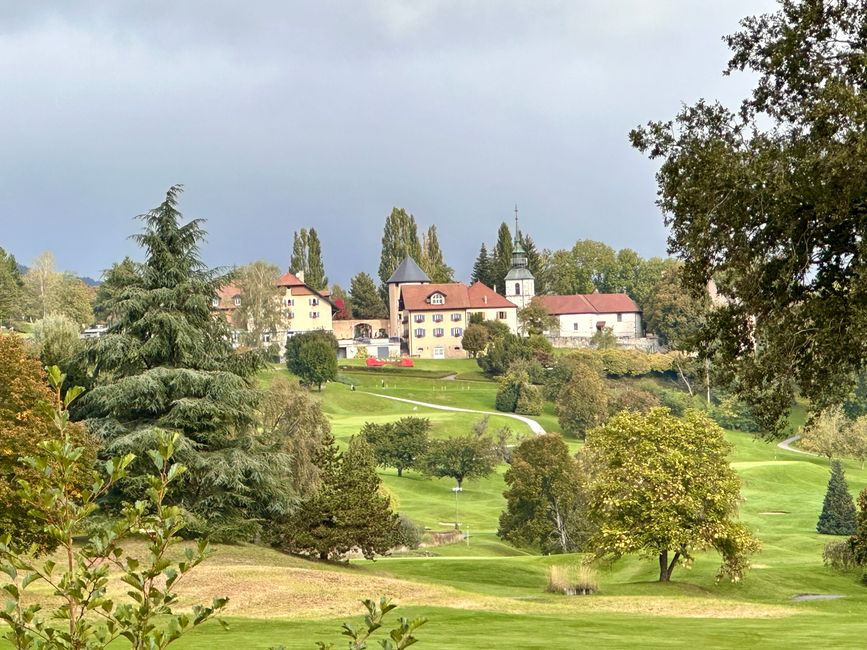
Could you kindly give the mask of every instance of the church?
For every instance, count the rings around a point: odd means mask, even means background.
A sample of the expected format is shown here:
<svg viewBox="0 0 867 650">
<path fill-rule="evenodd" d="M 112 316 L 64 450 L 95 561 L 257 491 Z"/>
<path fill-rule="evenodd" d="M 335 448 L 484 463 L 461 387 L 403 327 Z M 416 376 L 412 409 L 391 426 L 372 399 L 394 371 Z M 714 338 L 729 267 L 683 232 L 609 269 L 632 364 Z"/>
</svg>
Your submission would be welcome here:
<svg viewBox="0 0 867 650">
<path fill-rule="evenodd" d="M 471 315 L 477 314 L 486 319 L 502 321 L 513 334 L 519 334 L 518 311 L 528 306 L 536 298 L 549 313 L 558 317 L 559 327 L 546 334 L 556 343 L 564 342 L 569 345 L 583 344 L 597 331 L 610 328 L 617 338 L 640 338 L 643 332 L 640 307 L 626 294 L 579 294 L 564 296 L 535 296 L 535 279 L 528 266 L 527 254 L 520 240 L 516 219 L 511 267 L 506 276 L 502 295 L 479 281 L 469 285 L 462 283 L 432 283 L 427 275 L 411 257 L 405 258 L 387 280 L 389 304 L 389 336 L 400 339 L 411 357 L 429 359 L 467 358 L 460 342 Z"/>
</svg>

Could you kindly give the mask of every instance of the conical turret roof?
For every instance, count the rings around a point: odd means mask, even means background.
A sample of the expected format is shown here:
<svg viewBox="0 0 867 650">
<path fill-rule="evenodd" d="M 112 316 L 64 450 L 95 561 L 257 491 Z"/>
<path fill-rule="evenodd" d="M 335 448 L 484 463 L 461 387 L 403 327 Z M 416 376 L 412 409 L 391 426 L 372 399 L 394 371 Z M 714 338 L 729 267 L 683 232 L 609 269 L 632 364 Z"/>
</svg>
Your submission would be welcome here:
<svg viewBox="0 0 867 650">
<path fill-rule="evenodd" d="M 419 283 L 429 283 L 430 279 L 424 271 L 423 271 L 412 257 L 407 256 L 387 280 L 386 284 Z"/>
</svg>

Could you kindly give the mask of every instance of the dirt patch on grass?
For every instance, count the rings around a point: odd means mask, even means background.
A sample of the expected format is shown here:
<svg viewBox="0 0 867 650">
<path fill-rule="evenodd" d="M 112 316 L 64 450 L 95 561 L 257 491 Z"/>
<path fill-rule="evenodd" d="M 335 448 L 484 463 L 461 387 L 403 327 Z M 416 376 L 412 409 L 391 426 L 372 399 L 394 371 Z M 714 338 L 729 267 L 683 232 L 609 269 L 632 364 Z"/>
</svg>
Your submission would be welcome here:
<svg viewBox="0 0 867 650">
<path fill-rule="evenodd" d="M 646 596 L 638 598 L 596 596 L 584 599 L 582 608 L 615 613 L 682 618 L 728 618 L 735 619 L 746 618 L 761 619 L 782 618 L 798 614 L 796 609 L 784 606 L 766 605 L 723 600 L 694 598 L 690 599 Z"/>
</svg>

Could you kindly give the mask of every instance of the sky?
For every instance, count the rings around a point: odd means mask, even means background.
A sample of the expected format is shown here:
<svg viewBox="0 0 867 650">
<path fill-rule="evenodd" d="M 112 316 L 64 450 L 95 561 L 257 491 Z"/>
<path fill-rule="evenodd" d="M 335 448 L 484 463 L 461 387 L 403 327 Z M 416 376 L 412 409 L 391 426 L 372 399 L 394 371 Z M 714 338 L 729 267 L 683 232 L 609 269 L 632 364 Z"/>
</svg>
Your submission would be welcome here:
<svg viewBox="0 0 867 650">
<path fill-rule="evenodd" d="M 722 75 L 730 53 L 720 37 L 737 30 L 741 17 L 773 10 L 773 0 L 435 0 L 255 1 L 185 0 L 0 2 L 0 245 L 26 265 L 45 249 L 54 252 L 59 268 L 94 277 L 127 254 L 141 260 L 141 252 L 128 237 L 142 226 L 134 217 L 160 204 L 169 185 L 183 183 L 182 211 L 186 218 L 206 218 L 202 258 L 210 266 L 232 266 L 263 259 L 288 269 L 293 231 L 312 226 L 320 233 L 328 278 L 343 285 L 360 270 L 376 276 L 383 223 L 394 205 L 409 210 L 423 229 L 435 223 L 447 262 L 466 281 L 482 241 L 492 244 L 501 221 L 512 222 L 516 203 L 523 228 L 541 248 L 566 248 L 579 239 L 595 239 L 648 256 L 665 254 L 667 234 L 655 198 L 654 164 L 629 146 L 628 131 L 640 123 L 673 117 L 682 105 L 705 97 L 736 106 L 752 85 L 748 74 Z"/>
</svg>

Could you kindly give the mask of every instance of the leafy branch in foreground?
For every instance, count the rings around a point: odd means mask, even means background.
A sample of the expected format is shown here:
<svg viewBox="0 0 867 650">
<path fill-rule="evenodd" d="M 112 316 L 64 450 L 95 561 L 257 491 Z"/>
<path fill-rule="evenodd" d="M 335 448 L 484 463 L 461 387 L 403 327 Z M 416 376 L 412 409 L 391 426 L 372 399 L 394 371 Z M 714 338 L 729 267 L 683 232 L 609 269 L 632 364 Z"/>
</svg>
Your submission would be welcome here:
<svg viewBox="0 0 867 650">
<path fill-rule="evenodd" d="M 169 485 L 186 471 L 183 465 L 171 463 L 179 435 L 163 431 L 158 432 L 158 448 L 148 452 L 157 474 L 147 476 L 147 498 L 125 505 L 118 521 L 102 524 L 93 522 L 99 500 L 125 475 L 134 455 L 108 460 L 104 465 L 106 479 L 91 471 L 89 489 L 77 489 L 83 450 L 73 444 L 68 433 L 70 404 L 84 391 L 79 387 L 70 388 L 61 401 L 59 393 L 65 377 L 56 366 L 49 369 L 49 382 L 57 393 L 59 408 L 47 407 L 59 436 L 39 444 L 40 454 L 21 460 L 36 471 L 36 479 L 19 481 L 21 498 L 29 507 L 29 515 L 42 524 L 47 535 L 57 544 L 62 561 L 32 559 L 37 547 L 23 548 L 7 534 L 0 538 L 0 570 L 10 578 L 1 588 L 8 598 L 0 619 L 10 627 L 3 637 L 19 650 L 63 649 L 76 650 L 102 649 L 119 638 L 126 638 L 134 650 L 165 648 L 186 632 L 208 620 L 226 606 L 227 598 L 216 598 L 210 606 L 195 605 L 189 613 L 175 614 L 172 608 L 177 602 L 176 588 L 180 581 L 210 554 L 207 542 L 200 541 L 196 549 L 187 549 L 178 563 L 168 558 L 169 548 L 178 541 L 176 535 L 185 525 L 180 508 L 164 504 Z M 45 583 L 58 604 L 46 613 L 35 598 L 25 598 L 25 591 L 35 583 Z M 115 602 L 109 594 L 110 572 L 114 567 L 127 587 L 128 602 Z M 127 555 L 121 543 L 130 535 L 144 535 L 147 551 L 141 559 Z M 75 541 L 89 530 L 84 545 Z"/>
</svg>

